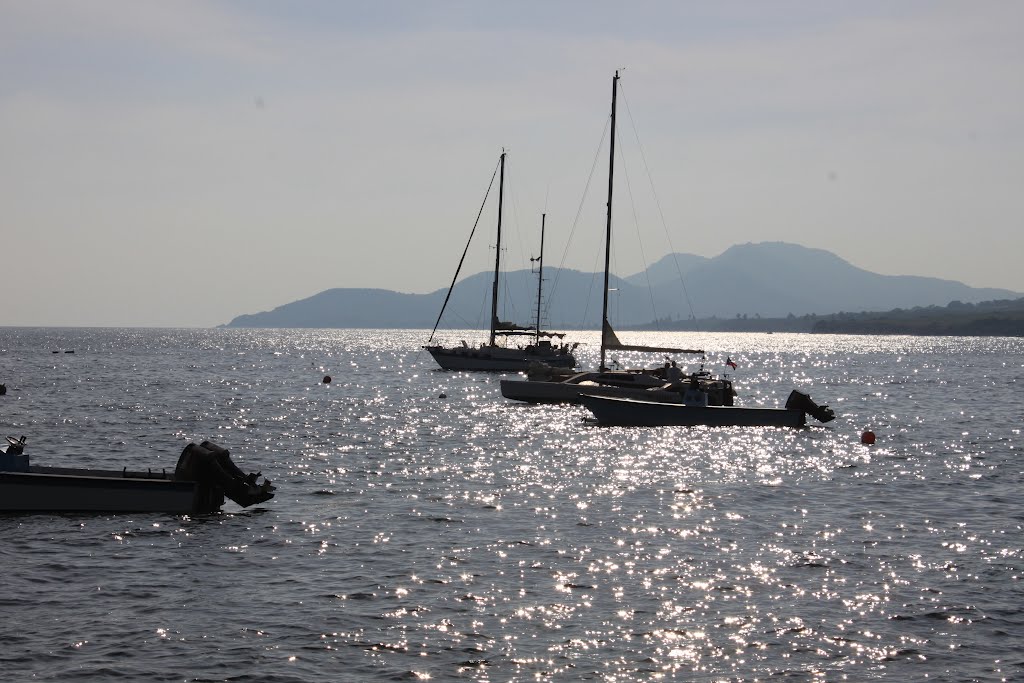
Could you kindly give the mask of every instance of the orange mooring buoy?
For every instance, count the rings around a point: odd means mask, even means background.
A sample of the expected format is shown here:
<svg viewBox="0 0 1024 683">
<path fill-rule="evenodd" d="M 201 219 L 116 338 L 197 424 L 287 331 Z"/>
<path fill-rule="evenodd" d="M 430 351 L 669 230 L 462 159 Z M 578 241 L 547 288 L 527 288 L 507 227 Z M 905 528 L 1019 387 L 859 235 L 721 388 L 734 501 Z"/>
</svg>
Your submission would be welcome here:
<svg viewBox="0 0 1024 683">
<path fill-rule="evenodd" d="M 326 384 L 330 384 L 332 380 L 332 379 L 330 375 L 326 375 L 323 379 L 323 383 Z"/>
<path fill-rule="evenodd" d="M 868 430 L 863 432 L 861 436 L 861 443 L 870 445 L 875 443 L 876 437 L 873 431 Z"/>
</svg>

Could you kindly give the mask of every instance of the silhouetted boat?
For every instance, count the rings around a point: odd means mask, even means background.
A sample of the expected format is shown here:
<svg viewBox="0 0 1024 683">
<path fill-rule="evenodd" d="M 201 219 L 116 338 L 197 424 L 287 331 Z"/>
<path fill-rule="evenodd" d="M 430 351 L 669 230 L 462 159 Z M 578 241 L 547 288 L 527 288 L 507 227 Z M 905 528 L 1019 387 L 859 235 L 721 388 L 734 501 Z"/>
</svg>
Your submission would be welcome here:
<svg viewBox="0 0 1024 683">
<path fill-rule="evenodd" d="M 824 423 L 834 419 L 834 412 L 827 406 L 818 406 L 805 394 L 793 389 L 784 408 L 771 408 L 724 406 L 712 406 L 695 402 L 677 404 L 604 396 L 582 395 L 581 403 L 594 414 L 598 424 L 609 426 L 708 426 L 715 427 L 738 426 L 805 427 L 807 414 Z"/>
<path fill-rule="evenodd" d="M 678 389 L 683 377 L 668 377 L 668 368 L 613 370 L 606 366 L 607 351 L 634 351 L 665 354 L 704 354 L 702 350 L 622 344 L 611 326 L 608 316 L 608 303 L 614 186 L 615 135 L 618 71 L 613 81 L 610 129 L 610 144 L 605 239 L 604 287 L 602 313 L 602 330 L 599 367 L 596 371 L 572 372 L 535 365 L 530 369 L 526 380 L 502 380 L 500 384 L 501 392 L 505 398 L 534 403 L 578 403 L 582 393 L 624 397 L 643 397 L 651 400 L 679 402 L 681 398 Z M 730 380 L 715 380 L 724 393 L 728 395 L 731 403 L 732 389 Z"/>
<path fill-rule="evenodd" d="M 500 321 L 498 317 L 498 302 L 500 270 L 505 158 L 506 154 L 503 150 L 499 162 L 500 169 L 495 267 L 492 288 L 491 310 L 488 341 L 475 346 L 462 341 L 460 346 L 448 347 L 438 344 L 431 344 L 458 277 L 462 264 L 461 259 L 436 323 L 425 348 L 443 370 L 497 371 L 525 371 L 534 363 L 541 362 L 551 366 L 572 368 L 577 364 L 572 352 L 576 345 L 552 344 L 552 338 L 560 339 L 565 335 L 541 330 L 539 308 L 536 327 L 521 326 L 510 322 Z M 530 336 L 534 337 L 533 343 L 525 346 L 510 346 L 496 342 L 500 338 L 507 339 L 517 337 Z M 464 259 L 469 246 L 468 242 L 462 258 Z"/>
<path fill-rule="evenodd" d="M 213 443 L 190 444 L 183 450 L 174 473 L 146 471 L 108 470 L 30 465 L 29 455 L 24 454 L 25 440 L 7 437 L 8 445 L 6 452 L 0 452 L 0 512 L 159 512 L 177 514 L 213 513 L 219 510 L 227 497 L 244 507 L 273 499 L 275 487 L 267 480 L 258 483 L 259 473 L 247 474 L 238 469 L 230 459 L 228 451 Z"/>
<path fill-rule="evenodd" d="M 616 104 L 619 75 L 617 71 L 613 79 L 611 107 L 608 188 L 606 210 L 604 285 L 600 363 L 597 371 L 572 373 L 535 366 L 526 381 L 501 380 L 501 393 L 505 398 L 536 403 L 582 403 L 592 411 L 600 424 L 640 425 L 743 425 L 802 426 L 805 422 L 805 414 L 810 413 L 825 423 L 835 417 L 827 406 L 819 408 L 804 394 L 793 390 L 785 409 L 746 408 L 734 406 L 735 391 L 731 380 L 724 376 L 714 376 L 702 368 L 686 375 L 672 363 L 657 369 L 611 370 L 605 364 L 607 350 L 702 354 L 702 350 L 667 348 L 621 344 L 608 319 L 609 274 L 614 180 Z"/>
</svg>

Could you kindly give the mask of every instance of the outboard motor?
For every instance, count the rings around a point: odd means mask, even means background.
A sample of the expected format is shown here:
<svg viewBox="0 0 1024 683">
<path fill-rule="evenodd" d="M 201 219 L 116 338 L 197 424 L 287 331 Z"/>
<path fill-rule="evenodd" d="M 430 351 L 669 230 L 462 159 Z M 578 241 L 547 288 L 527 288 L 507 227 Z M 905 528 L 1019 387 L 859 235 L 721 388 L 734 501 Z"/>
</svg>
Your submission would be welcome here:
<svg viewBox="0 0 1024 683">
<path fill-rule="evenodd" d="M 13 455 L 19 455 L 23 454 L 24 449 L 26 442 L 26 437 L 22 436 L 18 439 L 8 436 L 6 438 L 8 445 L 6 450 L 6 454 Z"/>
<path fill-rule="evenodd" d="M 26 437 L 22 436 L 19 440 L 7 435 L 6 440 L 8 444 L 6 450 L 0 450 L 0 471 L 11 472 L 20 472 L 22 473 L 30 471 L 29 460 L 29 456 L 23 453 L 26 442 Z"/>
<path fill-rule="evenodd" d="M 175 479 L 195 481 L 222 490 L 224 495 L 243 507 L 263 502 L 272 498 L 275 487 L 266 478 L 261 485 L 256 482 L 262 473 L 246 474 L 236 466 L 230 458 L 229 451 L 211 442 L 205 441 L 198 445 L 191 443 L 185 447 L 178 461 L 175 473 Z"/>
<path fill-rule="evenodd" d="M 826 405 L 819 406 L 806 394 L 796 390 L 792 390 L 785 405 L 786 409 L 794 409 L 801 410 L 810 415 L 823 424 L 835 419 L 834 411 Z"/>
</svg>

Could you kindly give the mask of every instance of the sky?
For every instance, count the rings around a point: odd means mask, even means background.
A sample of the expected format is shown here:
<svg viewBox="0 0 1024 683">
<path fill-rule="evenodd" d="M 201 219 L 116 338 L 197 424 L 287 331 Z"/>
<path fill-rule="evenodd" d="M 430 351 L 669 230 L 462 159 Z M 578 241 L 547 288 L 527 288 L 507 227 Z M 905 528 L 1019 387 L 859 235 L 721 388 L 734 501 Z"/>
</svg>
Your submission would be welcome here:
<svg viewBox="0 0 1024 683">
<path fill-rule="evenodd" d="M 546 216 L 545 265 L 599 270 L 608 161 L 602 155 L 614 71 L 621 69 L 615 207 L 615 273 L 632 275 L 672 250 L 714 257 L 736 243 L 784 241 L 827 250 L 874 273 L 939 277 L 1024 293 L 1024 2 L 780 0 L 765 2 L 650 0 L 299 1 L 96 0 L 92 2 L 0 0 L 0 325 L 207 327 L 338 287 L 367 287 L 426 294 L 449 284 L 502 150 L 508 150 L 504 257 L 508 268 L 526 267 L 538 250 L 541 213 Z M 484 210 L 465 273 L 493 268 L 494 211 Z"/>
</svg>

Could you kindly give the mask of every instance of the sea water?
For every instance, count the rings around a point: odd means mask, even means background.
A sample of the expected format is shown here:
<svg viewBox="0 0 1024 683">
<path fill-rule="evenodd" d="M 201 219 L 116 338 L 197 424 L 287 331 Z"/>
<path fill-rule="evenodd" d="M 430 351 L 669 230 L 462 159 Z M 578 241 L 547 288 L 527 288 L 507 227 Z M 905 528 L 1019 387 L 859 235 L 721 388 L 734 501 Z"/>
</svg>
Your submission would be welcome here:
<svg viewBox="0 0 1024 683">
<path fill-rule="evenodd" d="M 835 421 L 803 430 L 760 428 L 602 428 L 589 423 L 581 407 L 524 405 L 501 398 L 498 374 L 442 372 L 422 349 L 425 332 L 398 330 L 185 330 L 0 328 L 0 432 L 26 439 L 35 464 L 171 471 L 186 443 L 208 439 L 225 446 L 244 471 L 260 471 L 278 487 L 275 499 L 247 510 L 228 502 L 220 515 L 187 517 L 159 514 L 0 514 L 0 676 L 3 680 L 296 681 L 354 680 L 601 681 L 873 680 L 992 681 L 1024 679 L 1024 524 L 1021 428 L 1024 421 L 1024 341 L 1004 338 L 934 338 L 810 335 L 625 333 L 635 343 L 701 346 L 708 356 L 684 359 L 689 369 L 729 370 L 743 405 L 779 407 L 793 387 L 836 409 Z M 578 356 L 585 367 L 597 363 L 596 333 L 581 333 Z M 875 445 L 861 443 L 866 430 L 876 433 Z M 639 365 L 641 357 L 624 355 L 621 364 Z"/>
</svg>

